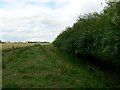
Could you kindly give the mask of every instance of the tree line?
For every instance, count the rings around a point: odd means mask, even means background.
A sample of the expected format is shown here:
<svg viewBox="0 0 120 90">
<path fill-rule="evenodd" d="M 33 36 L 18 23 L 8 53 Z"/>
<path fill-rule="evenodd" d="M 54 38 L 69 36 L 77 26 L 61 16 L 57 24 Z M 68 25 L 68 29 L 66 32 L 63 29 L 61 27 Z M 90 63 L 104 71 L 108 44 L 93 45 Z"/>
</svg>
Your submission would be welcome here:
<svg viewBox="0 0 120 90">
<path fill-rule="evenodd" d="M 96 61 L 97 62 L 101 62 L 109 64 L 116 68 L 116 70 L 119 69 L 120 65 L 120 2 L 116 3 L 109 3 L 107 7 L 106 7 L 99 13 L 96 12 L 87 14 L 83 16 L 79 16 L 79 17 L 72 27 L 68 27 L 59 35 L 57 37 L 53 43 L 53 45 L 58 47 L 62 50 L 64 50 L 72 54 L 78 58 L 82 56 L 85 57 L 94 57 Z"/>
</svg>

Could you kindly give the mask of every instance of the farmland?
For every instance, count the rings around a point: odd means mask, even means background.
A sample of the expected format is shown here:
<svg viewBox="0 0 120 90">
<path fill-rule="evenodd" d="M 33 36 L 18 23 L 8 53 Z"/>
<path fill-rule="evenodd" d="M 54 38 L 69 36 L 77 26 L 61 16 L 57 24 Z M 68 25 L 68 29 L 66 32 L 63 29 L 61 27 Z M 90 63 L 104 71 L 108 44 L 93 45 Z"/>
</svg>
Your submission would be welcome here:
<svg viewBox="0 0 120 90">
<path fill-rule="evenodd" d="M 2 43 L 1 46 L 2 44 L 2 49 L 9 49 L 13 47 L 14 45 L 14 48 L 23 47 L 28 46 L 32 46 L 36 44 L 47 45 L 49 45 L 49 43 L 20 43 L 16 42 L 18 43 L 12 42 L 14 43 Z"/>
<path fill-rule="evenodd" d="M 120 88 L 120 53 L 120 18 L 120 2 L 115 4 L 110 4 L 100 13 L 94 13 L 82 16 L 81 15 L 75 23 L 74 23 L 72 27 L 68 27 L 59 35 L 57 37 L 52 43 L 3 43 L 2 46 L 3 47 L 2 52 L 2 62 L 3 88 Z"/>
<path fill-rule="evenodd" d="M 74 58 L 62 51 L 52 45 L 40 45 L 36 44 L 38 45 L 29 46 L 20 48 L 16 48 L 6 52 L 6 51 L 3 50 L 3 55 L 2 59 L 3 63 L 3 88 L 40 88 L 38 87 L 45 88 L 94 88 L 113 87 L 118 87 L 118 80 L 120 80 L 116 77 L 112 78 L 112 75 L 107 74 L 105 73 L 101 70 L 96 67 L 92 66 L 89 64 L 82 62 L 78 62 L 74 60 Z"/>
</svg>

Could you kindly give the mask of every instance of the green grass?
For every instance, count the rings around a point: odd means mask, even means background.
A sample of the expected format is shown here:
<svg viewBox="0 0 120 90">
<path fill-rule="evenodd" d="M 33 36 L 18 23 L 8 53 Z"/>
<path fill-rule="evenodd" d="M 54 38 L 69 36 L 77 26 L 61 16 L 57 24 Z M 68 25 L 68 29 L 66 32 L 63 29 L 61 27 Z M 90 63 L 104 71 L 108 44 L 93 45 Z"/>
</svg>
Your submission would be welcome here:
<svg viewBox="0 0 120 90">
<path fill-rule="evenodd" d="M 109 77 L 103 72 L 96 68 L 96 69 L 92 66 L 85 64 L 82 63 L 82 62 L 78 64 L 71 56 L 66 54 L 66 53 L 61 51 L 55 47 L 54 47 L 51 45 L 35 45 L 33 46 L 25 47 L 13 49 L 13 50 L 6 52 L 5 53 L 3 49 L 3 88 L 95 88 L 112 87 L 116 87 L 117 85 L 116 80 Z"/>
</svg>

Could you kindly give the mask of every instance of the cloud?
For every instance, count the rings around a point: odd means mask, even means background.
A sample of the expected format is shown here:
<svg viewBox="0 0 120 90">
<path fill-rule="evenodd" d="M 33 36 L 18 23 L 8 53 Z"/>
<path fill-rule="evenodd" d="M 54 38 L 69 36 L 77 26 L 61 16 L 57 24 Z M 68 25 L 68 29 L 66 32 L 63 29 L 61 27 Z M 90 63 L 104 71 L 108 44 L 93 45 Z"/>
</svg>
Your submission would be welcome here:
<svg viewBox="0 0 120 90">
<path fill-rule="evenodd" d="M 72 25 L 80 14 L 84 15 L 83 14 L 96 11 L 101 11 L 104 7 L 106 5 L 104 0 L 63 0 L 22 0 L 3 0 L 3 2 L 0 1 L 0 39 L 4 40 L 5 41 L 25 41 L 30 40 L 37 41 L 35 40 L 42 41 L 48 41 L 52 42 L 56 37 L 59 33 L 67 27 Z M 101 6 L 101 2 L 103 3 Z"/>
</svg>

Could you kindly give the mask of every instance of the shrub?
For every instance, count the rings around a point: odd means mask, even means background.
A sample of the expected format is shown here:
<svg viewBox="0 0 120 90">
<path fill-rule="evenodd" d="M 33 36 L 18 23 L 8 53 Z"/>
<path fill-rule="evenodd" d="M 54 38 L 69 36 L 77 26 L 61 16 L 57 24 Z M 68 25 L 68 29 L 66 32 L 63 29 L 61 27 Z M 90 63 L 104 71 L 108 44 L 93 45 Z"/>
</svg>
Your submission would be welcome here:
<svg viewBox="0 0 120 90">
<path fill-rule="evenodd" d="M 97 58 L 103 62 L 112 63 L 115 67 L 119 67 L 120 65 L 120 44 L 120 16 L 120 2 L 117 4 L 109 4 L 100 14 L 98 13 L 86 14 L 88 15 L 80 16 L 78 19 L 74 24 L 73 27 L 69 27 L 59 35 L 53 43 L 53 44 L 61 49 L 69 52 L 76 56 L 82 56 L 80 55 L 86 56 L 90 55 Z"/>
</svg>

